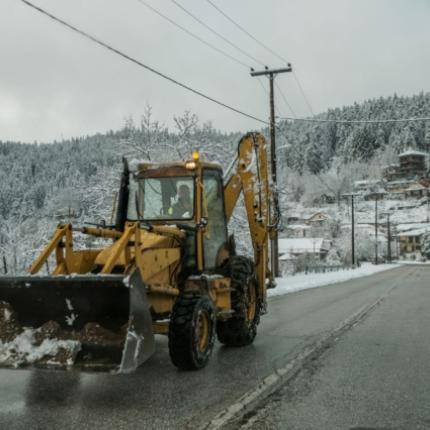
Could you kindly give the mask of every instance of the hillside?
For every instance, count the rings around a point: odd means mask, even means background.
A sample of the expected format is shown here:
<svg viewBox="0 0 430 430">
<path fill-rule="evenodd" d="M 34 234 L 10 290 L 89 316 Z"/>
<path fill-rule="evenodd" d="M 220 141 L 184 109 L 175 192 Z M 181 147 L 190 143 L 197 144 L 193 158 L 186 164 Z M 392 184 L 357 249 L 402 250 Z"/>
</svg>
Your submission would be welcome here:
<svg viewBox="0 0 430 430">
<path fill-rule="evenodd" d="M 118 189 L 123 157 L 130 159 L 148 159 L 159 161 L 190 157 L 193 148 L 204 150 L 205 158 L 227 164 L 234 153 L 239 134 L 227 134 L 216 131 L 209 123 L 200 124 L 196 116 L 188 112 L 175 118 L 177 126 L 173 132 L 151 118 L 151 111 L 148 107 L 137 126 L 131 119 L 126 119 L 123 130 L 65 140 L 61 142 L 43 143 L 0 142 L 0 260 L 5 255 L 9 272 L 22 272 L 30 263 L 38 251 L 53 233 L 56 224 L 70 220 L 76 223 L 110 221 L 114 194 Z"/>
<path fill-rule="evenodd" d="M 322 123 L 299 122 L 290 121 L 279 124 L 292 147 L 286 151 L 285 158 L 287 165 L 297 171 L 309 170 L 313 174 L 329 169 L 334 162 L 341 163 L 350 163 L 354 161 L 367 161 L 389 148 L 395 153 L 411 148 L 428 151 L 430 147 L 430 121 L 369 124 Z M 368 100 L 361 104 L 332 109 L 315 117 L 320 119 L 341 120 L 350 120 L 387 119 L 421 117 L 430 117 L 430 93 L 421 93 L 410 97 L 402 97 L 395 95 L 391 97 Z"/>
<path fill-rule="evenodd" d="M 193 149 L 200 149 L 206 159 L 215 160 L 226 166 L 232 160 L 240 133 L 224 133 L 214 129 L 210 123 L 201 123 L 196 115 L 187 112 L 175 118 L 175 130 L 169 130 L 152 117 L 151 109 L 147 106 L 138 125 L 128 118 L 121 130 L 49 143 L 0 142 L 0 258 L 6 255 L 9 272 L 22 272 L 49 237 L 56 223 L 72 219 L 78 223 L 110 220 L 113 195 L 117 189 L 122 157 L 159 161 L 189 157 Z M 380 166 L 391 156 L 407 147 L 428 150 L 430 146 L 430 122 L 424 122 L 371 125 L 349 124 L 326 124 L 295 122 L 283 122 L 278 136 L 280 188 L 283 206 L 294 201 L 312 203 L 325 192 L 337 195 L 349 189 L 352 180 L 380 174 Z M 400 118 L 398 117 L 430 116 L 430 93 L 409 97 L 392 97 L 368 101 L 362 104 L 331 110 L 317 117 L 335 119 Z M 245 243 L 245 222 L 240 213 L 233 220 L 240 243 Z"/>
</svg>

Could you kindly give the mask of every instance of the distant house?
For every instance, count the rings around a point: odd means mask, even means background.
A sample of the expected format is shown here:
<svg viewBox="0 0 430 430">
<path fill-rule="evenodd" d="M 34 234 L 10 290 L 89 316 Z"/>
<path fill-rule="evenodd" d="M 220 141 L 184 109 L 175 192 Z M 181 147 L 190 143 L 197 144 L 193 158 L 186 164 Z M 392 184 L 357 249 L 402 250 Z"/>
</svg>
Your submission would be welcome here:
<svg viewBox="0 0 430 430">
<path fill-rule="evenodd" d="M 390 183 L 401 182 L 407 180 L 411 180 L 419 178 L 425 178 L 428 174 L 427 170 L 428 168 L 429 154 L 410 149 L 398 155 L 399 157 L 399 163 L 385 166 L 383 170 L 383 178 Z"/>
<path fill-rule="evenodd" d="M 385 166 L 383 169 L 383 174 L 382 172 L 383 178 L 387 181 L 393 181 L 397 179 L 401 178 L 402 175 L 399 164 L 392 164 Z"/>
<path fill-rule="evenodd" d="M 382 188 L 375 190 L 366 192 L 364 195 L 364 199 L 367 201 L 372 200 L 380 200 L 385 198 L 386 197 L 386 193 Z"/>
<path fill-rule="evenodd" d="M 425 187 L 429 188 L 430 186 L 430 179 L 426 177 L 427 178 L 421 178 L 418 182 Z"/>
<path fill-rule="evenodd" d="M 291 224 L 286 227 L 285 232 L 288 237 L 297 238 L 303 238 L 309 235 L 309 230 L 312 228 L 308 225 L 302 224 Z"/>
<path fill-rule="evenodd" d="M 280 260 L 283 261 L 293 260 L 303 255 L 309 255 L 313 256 L 318 260 L 323 261 L 327 255 L 331 247 L 331 242 L 323 238 L 281 238 L 279 241 L 279 250 Z"/>
<path fill-rule="evenodd" d="M 399 200 L 411 198 L 418 199 L 429 196 L 430 194 L 429 192 L 428 181 L 424 180 L 417 181 L 415 180 L 409 179 L 407 180 L 400 180 L 387 182 L 386 187 L 387 194 L 387 198 L 395 200 Z"/>
<path fill-rule="evenodd" d="M 319 197 L 315 198 L 312 202 L 313 205 L 319 205 L 332 204 L 336 203 L 336 197 L 330 194 L 324 194 L 326 193 L 322 194 Z"/>
<path fill-rule="evenodd" d="M 303 220 L 301 215 L 297 213 L 287 213 L 287 215 L 286 220 L 287 224 L 294 224 L 302 222 Z"/>
<path fill-rule="evenodd" d="M 409 150 L 399 154 L 400 170 L 403 177 L 418 177 L 426 175 L 428 154 L 426 153 L 414 150 Z"/>
<path fill-rule="evenodd" d="M 75 218 L 75 219 L 79 218 L 82 214 L 83 210 L 82 209 L 78 210 L 74 208 L 69 207 L 65 208 L 61 208 L 56 211 L 54 215 L 56 219 L 62 219 L 69 218 L 67 219 Z"/>
<path fill-rule="evenodd" d="M 394 181 L 390 181 L 385 184 L 385 188 L 387 192 L 393 193 L 398 192 L 403 192 L 413 184 L 417 182 L 416 181 L 412 179 L 399 179 Z"/>
<path fill-rule="evenodd" d="M 304 224 L 312 226 L 320 226 L 324 224 L 331 217 L 324 212 L 309 212 L 305 211 L 301 213 L 293 213 L 287 214 L 286 221 L 289 227 L 293 225 L 298 224 L 302 225 Z"/>
<path fill-rule="evenodd" d="M 427 228 L 420 228 L 407 231 L 401 232 L 397 235 L 399 242 L 399 248 L 400 256 L 404 258 L 416 258 L 421 256 L 422 245 L 422 238 L 427 231 Z"/>
<path fill-rule="evenodd" d="M 425 186 L 420 183 L 415 183 L 411 185 L 404 191 L 406 199 L 407 198 L 420 198 L 425 197 L 429 195 L 429 191 L 428 187 Z"/>
<path fill-rule="evenodd" d="M 374 189 L 380 188 L 382 185 L 382 181 L 380 180 L 358 180 L 353 183 L 353 189 L 355 193 L 365 193 L 370 191 Z"/>
<path fill-rule="evenodd" d="M 309 216 L 305 217 L 305 223 L 312 226 L 319 226 L 323 225 L 326 221 L 330 219 L 329 215 L 323 212 L 317 212 Z"/>
</svg>

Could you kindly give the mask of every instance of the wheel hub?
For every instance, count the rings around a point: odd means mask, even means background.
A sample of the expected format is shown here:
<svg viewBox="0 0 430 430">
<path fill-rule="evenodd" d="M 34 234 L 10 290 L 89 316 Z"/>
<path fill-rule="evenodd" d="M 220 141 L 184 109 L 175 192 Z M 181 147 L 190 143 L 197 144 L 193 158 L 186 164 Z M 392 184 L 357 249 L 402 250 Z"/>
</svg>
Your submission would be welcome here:
<svg viewBox="0 0 430 430">
<path fill-rule="evenodd" d="M 207 311 L 203 310 L 199 310 L 197 318 L 196 331 L 196 338 L 198 347 L 200 352 L 204 352 L 207 348 L 209 343 L 210 335 L 210 317 Z"/>
<path fill-rule="evenodd" d="M 256 291 L 255 284 L 251 283 L 249 286 L 247 297 L 247 316 L 248 322 L 252 322 L 255 318 L 256 314 L 257 299 L 256 298 Z"/>
</svg>

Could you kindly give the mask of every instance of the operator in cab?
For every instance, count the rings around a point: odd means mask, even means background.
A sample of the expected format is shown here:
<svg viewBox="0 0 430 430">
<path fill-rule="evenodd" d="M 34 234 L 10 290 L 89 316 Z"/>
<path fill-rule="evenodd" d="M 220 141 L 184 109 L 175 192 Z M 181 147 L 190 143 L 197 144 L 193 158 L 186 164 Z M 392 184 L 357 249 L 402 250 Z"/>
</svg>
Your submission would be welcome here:
<svg viewBox="0 0 430 430">
<path fill-rule="evenodd" d="M 193 212 L 193 203 L 191 198 L 191 194 L 189 186 L 185 184 L 179 185 L 177 202 L 169 209 L 169 214 L 175 219 L 184 218 L 188 218 L 192 216 Z"/>
</svg>

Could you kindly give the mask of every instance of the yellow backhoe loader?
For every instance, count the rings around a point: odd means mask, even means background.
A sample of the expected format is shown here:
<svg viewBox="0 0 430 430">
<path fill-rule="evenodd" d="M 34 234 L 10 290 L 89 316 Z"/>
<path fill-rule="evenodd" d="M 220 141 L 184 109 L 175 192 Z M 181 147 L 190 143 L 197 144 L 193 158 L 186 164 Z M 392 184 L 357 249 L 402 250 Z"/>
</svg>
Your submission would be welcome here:
<svg viewBox="0 0 430 430">
<path fill-rule="evenodd" d="M 244 346 L 253 342 L 261 315 L 266 309 L 266 289 L 275 285 L 268 267 L 268 238 L 276 227 L 269 222 L 275 216 L 271 212 L 266 143 L 262 134 L 249 133 L 240 140 L 236 158 L 224 174 L 220 165 L 204 162 L 196 151 L 189 161 L 159 164 L 144 161 L 131 169 L 125 160 L 117 204 L 115 225 L 104 225 L 76 228 L 70 224 L 58 226 L 52 238 L 30 268 L 28 277 L 0 277 L 0 367 L 39 367 L 132 372 L 154 352 L 154 334 L 167 335 L 170 356 L 174 365 L 181 369 L 197 369 L 206 366 L 216 338 L 227 346 Z M 253 249 L 253 259 L 237 255 L 233 236 L 228 237 L 227 226 L 241 193 L 243 194 Z M 73 249 L 73 231 L 105 239 L 107 245 L 99 249 Z M 56 265 L 51 275 L 37 275 L 51 255 L 55 256 Z"/>
</svg>

